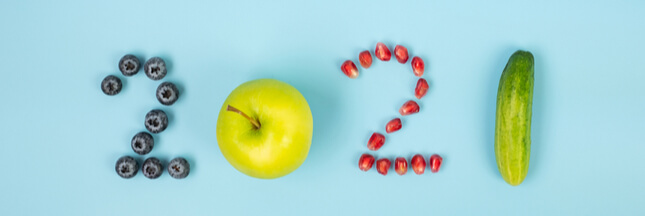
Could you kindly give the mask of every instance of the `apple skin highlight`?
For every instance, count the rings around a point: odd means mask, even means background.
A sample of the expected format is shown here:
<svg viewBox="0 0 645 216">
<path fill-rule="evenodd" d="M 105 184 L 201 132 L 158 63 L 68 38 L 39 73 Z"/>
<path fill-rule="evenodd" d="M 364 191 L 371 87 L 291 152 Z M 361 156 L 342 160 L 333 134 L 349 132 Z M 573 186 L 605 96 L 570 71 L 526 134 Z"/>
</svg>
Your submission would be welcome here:
<svg viewBox="0 0 645 216">
<path fill-rule="evenodd" d="M 257 79 L 242 84 L 232 91 L 223 104 L 218 116 L 216 134 L 219 148 L 223 155 L 231 165 L 239 171 L 249 176 L 264 179 L 271 179 L 284 176 L 296 170 L 305 160 L 310 149 L 313 132 L 313 119 L 310 108 L 306 100 L 298 90 L 289 84 L 273 79 Z M 261 125 L 258 129 L 251 121 L 239 113 L 230 111 L 229 105 L 250 117 L 258 121 Z"/>
</svg>

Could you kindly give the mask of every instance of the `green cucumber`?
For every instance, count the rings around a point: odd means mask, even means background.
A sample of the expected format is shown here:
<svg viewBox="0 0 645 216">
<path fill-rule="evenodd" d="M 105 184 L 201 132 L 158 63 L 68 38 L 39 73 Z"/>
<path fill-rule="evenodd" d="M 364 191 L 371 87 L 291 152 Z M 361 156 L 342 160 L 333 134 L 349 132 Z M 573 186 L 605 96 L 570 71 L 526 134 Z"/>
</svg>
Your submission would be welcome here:
<svg viewBox="0 0 645 216">
<path fill-rule="evenodd" d="M 509 184 L 515 186 L 519 185 L 525 178 L 528 172 L 529 164 L 531 141 L 530 135 L 531 129 L 532 106 L 534 83 L 534 57 L 530 52 L 518 50 L 512 55 L 503 71 L 499 84 L 497 99 L 495 133 L 495 141 L 494 148 L 499 172 L 505 181 Z"/>
</svg>

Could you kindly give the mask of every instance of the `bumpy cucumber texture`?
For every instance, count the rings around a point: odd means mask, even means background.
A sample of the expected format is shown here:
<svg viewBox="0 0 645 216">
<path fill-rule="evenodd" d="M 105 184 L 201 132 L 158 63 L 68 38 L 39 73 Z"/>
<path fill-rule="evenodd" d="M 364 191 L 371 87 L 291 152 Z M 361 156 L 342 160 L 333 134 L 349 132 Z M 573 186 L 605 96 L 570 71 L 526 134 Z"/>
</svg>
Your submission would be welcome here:
<svg viewBox="0 0 645 216">
<path fill-rule="evenodd" d="M 494 146 L 497 164 L 500 174 L 507 183 L 514 186 L 521 184 L 527 175 L 529 164 L 531 141 L 530 133 L 531 129 L 532 106 L 534 83 L 534 56 L 529 52 L 520 50 L 514 53 L 510 58 L 502 74 L 499 84 L 497 99 L 495 134 L 495 142 Z"/>
</svg>

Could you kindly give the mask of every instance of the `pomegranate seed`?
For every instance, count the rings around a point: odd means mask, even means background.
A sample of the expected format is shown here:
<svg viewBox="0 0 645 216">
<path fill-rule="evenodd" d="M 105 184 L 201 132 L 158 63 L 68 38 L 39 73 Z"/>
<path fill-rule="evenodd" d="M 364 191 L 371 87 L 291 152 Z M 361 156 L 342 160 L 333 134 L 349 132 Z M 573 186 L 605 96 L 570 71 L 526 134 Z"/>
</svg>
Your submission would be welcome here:
<svg viewBox="0 0 645 216">
<path fill-rule="evenodd" d="M 386 174 L 387 176 L 388 170 L 389 170 L 391 165 L 391 161 L 390 160 L 386 158 L 384 158 L 377 160 L 376 165 L 376 166 L 378 173 L 379 173 L 385 176 Z"/>
<path fill-rule="evenodd" d="M 431 172 L 434 173 L 438 172 L 442 163 L 442 157 L 436 154 L 434 154 L 430 157 L 429 161 Z"/>
<path fill-rule="evenodd" d="M 384 135 L 374 132 L 376 133 L 373 133 L 369 140 L 367 145 L 368 149 L 374 151 L 378 150 L 384 145 L 385 139 Z"/>
<path fill-rule="evenodd" d="M 405 64 L 409 58 L 408 51 L 406 47 L 399 45 L 397 45 L 394 50 L 395 56 L 398 62 L 402 64 Z"/>
<path fill-rule="evenodd" d="M 350 60 L 346 60 L 341 66 L 341 68 L 342 72 L 350 78 L 353 79 L 357 77 L 359 73 L 357 68 L 355 64 Z"/>
<path fill-rule="evenodd" d="M 359 162 L 359 166 L 360 170 L 365 171 L 367 171 L 371 169 L 374 163 L 375 159 L 372 155 L 368 154 L 364 154 L 360 157 Z"/>
<path fill-rule="evenodd" d="M 375 53 L 376 58 L 380 59 L 382 61 L 389 61 L 391 58 L 391 53 L 390 51 L 384 43 L 380 42 L 378 42 L 376 46 Z"/>
<path fill-rule="evenodd" d="M 426 94 L 429 87 L 428 83 L 427 82 L 424 78 L 420 78 L 417 83 L 415 90 L 415 96 L 419 99 L 421 99 Z"/>
<path fill-rule="evenodd" d="M 402 127 L 401 121 L 400 118 L 395 118 L 387 123 L 386 128 L 386 132 L 389 133 L 395 132 L 401 129 Z"/>
<path fill-rule="evenodd" d="M 370 67 L 372 63 L 372 57 L 369 51 L 367 49 L 359 54 L 359 61 L 362 67 L 366 69 Z"/>
<path fill-rule="evenodd" d="M 426 163 L 425 160 L 422 155 L 418 154 L 417 154 L 413 156 L 411 160 L 411 165 L 413 170 L 416 174 L 420 175 L 424 173 L 426 167 Z"/>
<path fill-rule="evenodd" d="M 416 56 L 412 58 L 411 64 L 414 75 L 420 77 L 423 75 L 424 71 L 424 63 L 422 59 L 420 57 Z"/>
<path fill-rule="evenodd" d="M 404 105 L 400 108 L 399 113 L 403 116 L 410 115 L 416 113 L 418 113 L 420 109 L 419 105 L 414 101 L 412 100 L 410 100 L 403 104 Z"/>
<path fill-rule="evenodd" d="M 408 164 L 405 158 L 401 157 L 397 157 L 395 160 L 395 170 L 397 174 L 402 175 L 406 174 L 408 169 Z"/>
</svg>

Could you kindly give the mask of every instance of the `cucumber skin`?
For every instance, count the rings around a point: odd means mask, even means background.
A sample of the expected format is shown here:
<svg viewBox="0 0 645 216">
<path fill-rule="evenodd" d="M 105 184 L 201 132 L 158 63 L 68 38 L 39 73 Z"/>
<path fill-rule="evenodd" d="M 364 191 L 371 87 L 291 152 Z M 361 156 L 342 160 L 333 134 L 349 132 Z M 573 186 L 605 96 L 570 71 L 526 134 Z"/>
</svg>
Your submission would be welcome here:
<svg viewBox="0 0 645 216">
<path fill-rule="evenodd" d="M 495 144 L 494 146 L 497 164 L 501 175 L 508 184 L 515 186 L 519 185 L 525 178 L 528 172 L 529 164 L 531 141 L 530 135 L 531 129 L 532 106 L 534 82 L 534 56 L 528 51 L 517 50 L 509 59 L 500 79 L 497 98 L 495 133 Z"/>
</svg>

